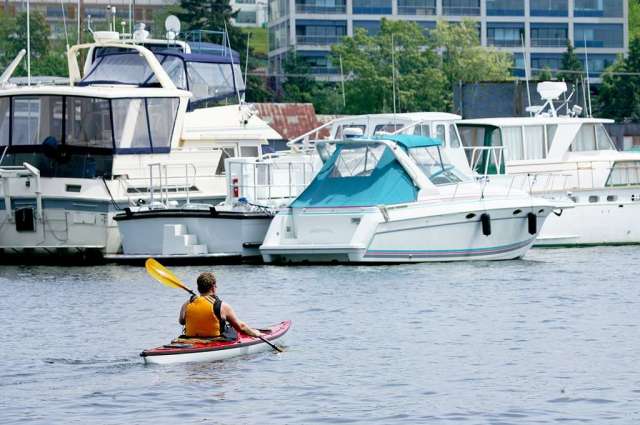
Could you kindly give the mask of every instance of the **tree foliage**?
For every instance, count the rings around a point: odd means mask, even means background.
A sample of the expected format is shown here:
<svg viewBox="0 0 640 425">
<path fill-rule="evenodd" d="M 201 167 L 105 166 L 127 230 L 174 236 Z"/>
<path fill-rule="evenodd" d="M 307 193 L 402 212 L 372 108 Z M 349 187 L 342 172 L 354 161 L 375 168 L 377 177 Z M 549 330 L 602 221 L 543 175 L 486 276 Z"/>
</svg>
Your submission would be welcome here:
<svg viewBox="0 0 640 425">
<path fill-rule="evenodd" d="M 510 54 L 486 48 L 480 46 L 475 22 L 467 21 L 457 24 L 438 23 L 428 36 L 421 27 L 414 22 L 382 20 L 379 34 L 372 36 L 362 29 L 357 29 L 353 37 L 346 37 L 332 48 L 331 60 L 335 66 L 341 58 L 346 79 L 346 114 L 390 112 L 394 110 L 394 70 L 393 63 L 395 58 L 396 112 L 439 110 L 448 110 L 451 105 L 452 84 L 462 81 L 476 81 L 487 80 L 500 81 L 509 79 L 512 58 Z"/>
<path fill-rule="evenodd" d="M 640 0 L 629 0 L 629 39 L 632 40 L 635 38 L 640 37 Z"/>
<path fill-rule="evenodd" d="M 602 82 L 597 99 L 598 111 L 600 115 L 620 121 L 631 120 L 636 121 L 640 120 L 640 98 L 637 93 L 640 93 L 640 69 L 640 38 L 635 38 L 630 43 L 629 50 L 629 54 L 627 58 L 621 57 L 610 67 L 606 70 L 602 76 Z M 615 74 L 617 73 L 628 73 L 626 74 Z"/>
<path fill-rule="evenodd" d="M 573 44 L 569 41 L 567 44 L 567 50 L 563 54 L 561 60 L 561 69 L 562 71 L 557 74 L 557 78 L 574 84 L 581 79 L 581 74 L 583 71 L 583 67 L 581 62 L 575 53 Z"/>
</svg>

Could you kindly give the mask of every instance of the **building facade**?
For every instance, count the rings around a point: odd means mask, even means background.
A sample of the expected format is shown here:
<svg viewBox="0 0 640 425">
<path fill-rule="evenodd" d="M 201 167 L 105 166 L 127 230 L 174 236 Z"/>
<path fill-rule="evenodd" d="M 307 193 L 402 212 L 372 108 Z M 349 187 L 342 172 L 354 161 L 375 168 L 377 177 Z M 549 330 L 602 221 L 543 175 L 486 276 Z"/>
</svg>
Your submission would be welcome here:
<svg viewBox="0 0 640 425">
<path fill-rule="evenodd" d="M 616 59 L 617 55 L 628 51 L 628 0 L 269 0 L 269 60 L 270 72 L 277 75 L 282 73 L 282 61 L 288 51 L 293 50 L 306 59 L 316 77 L 334 79 L 340 70 L 329 59 L 330 46 L 345 36 L 352 36 L 356 28 L 365 28 L 371 35 L 379 31 L 381 18 L 416 22 L 427 31 L 435 27 L 437 20 L 459 22 L 465 18 L 477 21 L 481 44 L 512 52 L 514 56 L 514 75 L 523 77 L 525 73 L 525 57 L 530 58 L 530 66 L 534 73 L 545 68 L 560 69 L 561 57 L 566 50 L 567 41 L 572 41 L 580 58 L 584 62 L 584 52 L 587 47 L 590 72 L 596 76 Z"/>
<path fill-rule="evenodd" d="M 239 11 L 236 17 L 233 21 L 236 26 L 243 27 L 261 27 L 266 25 L 268 16 L 267 11 L 268 7 L 267 0 L 231 0 L 230 3 L 233 9 Z"/>
</svg>

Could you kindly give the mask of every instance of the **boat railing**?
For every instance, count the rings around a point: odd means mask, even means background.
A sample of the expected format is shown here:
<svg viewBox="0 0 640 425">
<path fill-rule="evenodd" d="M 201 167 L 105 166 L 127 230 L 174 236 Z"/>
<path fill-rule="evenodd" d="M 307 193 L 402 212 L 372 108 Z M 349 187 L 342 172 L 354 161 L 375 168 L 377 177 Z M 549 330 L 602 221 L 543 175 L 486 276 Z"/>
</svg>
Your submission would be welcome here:
<svg viewBox="0 0 640 425">
<path fill-rule="evenodd" d="M 230 158 L 225 160 L 225 167 L 227 171 L 227 199 L 233 202 L 243 197 L 250 203 L 266 206 L 277 206 L 295 198 L 304 190 L 315 176 L 317 170 L 311 157 L 298 157 L 291 160 L 272 160 L 264 161 L 246 158 Z"/>
<path fill-rule="evenodd" d="M 196 166 L 191 163 L 151 163 L 147 165 L 147 172 L 145 177 L 120 179 L 123 191 L 126 195 L 130 205 L 138 204 L 142 199 L 151 206 L 168 205 L 172 194 L 176 194 L 180 193 L 186 197 L 186 204 L 190 204 L 190 192 L 195 189 L 196 178 L 199 177 Z M 130 199 L 132 194 L 137 196 L 135 200 Z"/>
<path fill-rule="evenodd" d="M 471 169 L 482 176 L 486 176 L 490 174 L 504 174 L 505 170 L 504 157 L 504 146 L 471 146 L 469 147 L 463 147 L 467 156 Z"/>
<path fill-rule="evenodd" d="M 329 130 L 334 124 L 337 121 L 334 119 L 291 140 L 287 144 L 288 147 L 295 151 L 300 152 L 307 153 L 315 151 L 315 147 L 316 141 L 321 140 L 329 136 Z M 322 137 L 323 133 L 325 137 Z"/>
</svg>

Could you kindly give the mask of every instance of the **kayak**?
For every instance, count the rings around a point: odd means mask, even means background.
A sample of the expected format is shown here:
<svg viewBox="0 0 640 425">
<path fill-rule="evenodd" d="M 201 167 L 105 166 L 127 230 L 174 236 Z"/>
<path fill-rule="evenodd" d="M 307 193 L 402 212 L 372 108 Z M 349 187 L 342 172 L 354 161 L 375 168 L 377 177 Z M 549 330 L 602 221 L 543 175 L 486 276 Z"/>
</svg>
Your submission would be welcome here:
<svg viewBox="0 0 640 425">
<path fill-rule="evenodd" d="M 169 344 L 143 351 L 140 355 L 146 363 L 155 364 L 168 364 L 188 362 L 209 362 L 222 360 L 238 356 L 251 354 L 274 349 L 260 339 L 239 333 L 237 339 L 229 341 L 207 341 L 195 338 L 192 342 L 187 339 L 180 339 Z M 282 337 L 289 329 L 292 321 L 284 321 L 278 324 L 260 330 L 263 334 L 263 338 L 272 342 Z"/>
</svg>

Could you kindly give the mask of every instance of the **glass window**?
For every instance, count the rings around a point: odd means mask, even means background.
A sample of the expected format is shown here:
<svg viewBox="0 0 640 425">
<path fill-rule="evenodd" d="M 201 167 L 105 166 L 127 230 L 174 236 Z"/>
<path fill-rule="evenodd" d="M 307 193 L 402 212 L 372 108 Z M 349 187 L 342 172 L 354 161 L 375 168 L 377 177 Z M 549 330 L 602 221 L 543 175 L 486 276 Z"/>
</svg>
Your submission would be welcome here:
<svg viewBox="0 0 640 425">
<path fill-rule="evenodd" d="M 476 16 L 480 15 L 480 0 L 442 0 L 443 10 L 443 15 L 454 16 Z"/>
<path fill-rule="evenodd" d="M 606 130 L 602 124 L 596 124 L 595 128 L 596 130 L 596 134 L 597 144 L 598 150 L 615 150 L 615 146 L 609 136 Z"/>
<path fill-rule="evenodd" d="M 234 73 L 230 64 L 201 63 L 195 62 L 187 62 L 187 70 L 189 82 L 189 89 L 193 95 L 192 100 L 197 100 L 209 98 L 220 98 L 237 94 L 233 85 L 234 78 Z M 244 90 L 239 65 L 235 65 L 234 70 L 239 90 Z"/>
<path fill-rule="evenodd" d="M 116 147 L 120 149 L 137 148 L 151 148 L 151 146 L 147 122 L 147 114 L 144 99 L 116 99 L 112 101 L 113 109 L 113 116 Z"/>
<path fill-rule="evenodd" d="M 595 129 L 593 124 L 583 124 L 579 130 L 571 146 L 571 151 L 592 151 L 596 150 L 596 142 Z"/>
<path fill-rule="evenodd" d="M 606 186 L 617 186 L 636 185 L 640 184 L 640 161 L 630 161 L 618 162 L 620 161 L 614 163 L 606 183 Z"/>
<path fill-rule="evenodd" d="M 623 47 L 624 43 L 624 32 L 622 24 L 575 24 L 574 28 L 575 32 L 575 46 L 579 48 L 584 46 L 591 47 Z"/>
<path fill-rule="evenodd" d="M 461 144 L 458 134 L 456 130 L 456 126 L 452 124 L 449 127 L 450 143 L 450 147 L 453 148 L 458 148 L 462 145 Z"/>
<path fill-rule="evenodd" d="M 568 39 L 568 26 L 565 24 L 549 24 L 531 23 L 531 45 L 535 47 L 565 47 Z"/>
<path fill-rule="evenodd" d="M 547 152 L 550 150 L 557 130 L 558 125 L 548 125 L 546 126 L 547 136 Z"/>
<path fill-rule="evenodd" d="M 63 101 L 61 96 L 21 96 L 13 98 L 13 102 L 12 145 L 35 145 L 40 144 L 48 137 L 54 137 L 60 144 L 62 141 L 62 119 Z"/>
<path fill-rule="evenodd" d="M 623 0 L 574 0 L 574 16 L 579 17 L 623 17 Z"/>
<path fill-rule="evenodd" d="M 82 81 L 88 83 L 115 82 L 125 84 L 140 85 L 149 79 L 153 74 L 145 58 L 136 52 L 131 53 L 115 54 L 101 56 L 93 63 L 92 67 Z"/>
<path fill-rule="evenodd" d="M 354 34 L 357 27 L 358 28 L 364 28 L 368 33 L 370 36 L 377 35 L 380 31 L 380 21 L 353 21 Z"/>
<path fill-rule="evenodd" d="M 243 157 L 252 157 L 250 158 L 258 157 L 258 147 L 256 146 L 241 146 L 240 149 L 240 156 Z"/>
<path fill-rule="evenodd" d="M 524 26 L 520 24 L 489 23 L 488 23 L 487 26 L 487 43 L 494 46 L 503 47 L 512 47 L 521 46 L 524 38 Z"/>
<path fill-rule="evenodd" d="M 505 161 L 518 160 L 523 160 L 524 156 L 522 134 L 522 127 L 503 127 L 502 130 L 502 139 L 505 152 Z"/>
<path fill-rule="evenodd" d="M 334 166 L 331 172 L 331 177 L 345 177 L 368 176 L 372 173 L 384 153 L 386 146 L 382 144 L 374 144 L 361 147 L 342 147 L 335 162 Z"/>
<path fill-rule="evenodd" d="M 430 126 L 427 124 L 419 124 L 421 125 L 416 125 L 414 128 L 414 135 L 421 135 L 426 137 L 430 137 L 431 136 L 430 131 Z"/>
<path fill-rule="evenodd" d="M 354 14 L 392 14 L 392 9 L 391 0 L 353 0 L 352 9 Z"/>
<path fill-rule="evenodd" d="M 66 112 L 65 129 L 66 135 L 65 144 L 86 147 L 112 148 L 113 144 L 111 116 L 109 101 L 105 99 L 78 97 L 66 97 Z"/>
<path fill-rule="evenodd" d="M 530 16 L 568 16 L 568 1 L 550 0 L 530 0 Z"/>
<path fill-rule="evenodd" d="M 225 159 L 235 157 L 235 149 L 231 147 L 224 147 L 222 148 L 214 148 L 214 151 L 220 151 L 221 153 L 220 159 L 215 173 L 217 175 L 224 175 L 226 170 L 225 163 Z"/>
<path fill-rule="evenodd" d="M 154 150 L 158 148 L 166 148 L 170 147 L 172 137 L 179 103 L 179 98 L 147 98 L 147 110 L 149 119 L 151 132 L 151 140 Z"/>
<path fill-rule="evenodd" d="M 418 15 L 436 15 L 436 0 L 398 0 L 398 15 L 409 15 L 413 16 Z"/>
<path fill-rule="evenodd" d="M 436 133 L 435 138 L 440 140 L 441 141 L 443 146 L 446 146 L 446 135 L 445 137 L 446 130 L 445 126 L 443 124 L 439 124 L 437 125 L 436 126 Z"/>
<path fill-rule="evenodd" d="M 486 0 L 487 15 L 492 16 L 524 16 L 524 0 Z"/>
<path fill-rule="evenodd" d="M 545 152 L 544 137 L 544 126 L 524 126 L 525 134 L 526 159 L 540 159 L 545 158 L 546 154 Z"/>
<path fill-rule="evenodd" d="M 410 155 L 425 175 L 434 185 L 439 185 L 459 183 L 468 179 L 452 165 L 448 163 L 446 156 L 438 147 L 424 147 L 422 148 L 414 148 L 409 151 Z"/>
<path fill-rule="evenodd" d="M 0 100 L 0 146 L 5 146 L 9 144 L 9 138 L 10 116 L 10 97 L 2 97 Z"/>
<path fill-rule="evenodd" d="M 379 124 L 381 125 L 376 125 L 374 131 L 374 135 L 380 133 L 393 133 L 405 127 L 405 125 L 403 124 Z"/>
<path fill-rule="evenodd" d="M 238 23 L 246 23 L 255 24 L 257 21 L 256 15 L 256 11 L 246 11 L 240 10 L 236 16 L 235 21 Z"/>
</svg>

